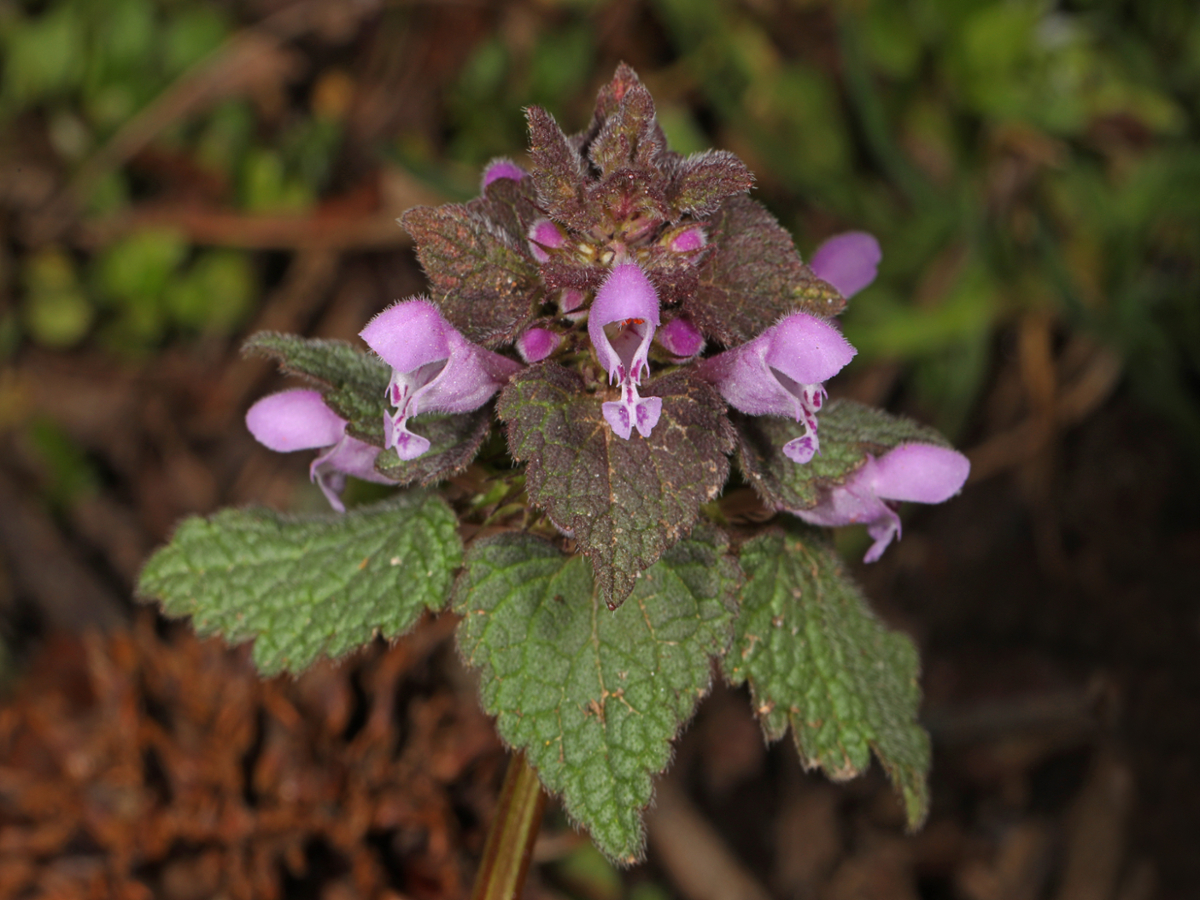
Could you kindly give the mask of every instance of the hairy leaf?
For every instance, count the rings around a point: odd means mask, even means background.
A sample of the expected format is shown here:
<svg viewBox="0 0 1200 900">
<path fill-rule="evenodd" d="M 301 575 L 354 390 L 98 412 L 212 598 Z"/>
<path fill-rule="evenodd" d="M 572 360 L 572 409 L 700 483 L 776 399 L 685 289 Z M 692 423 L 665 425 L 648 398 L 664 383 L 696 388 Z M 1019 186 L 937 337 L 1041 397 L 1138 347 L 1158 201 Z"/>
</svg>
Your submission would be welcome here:
<svg viewBox="0 0 1200 900">
<path fill-rule="evenodd" d="M 745 196 L 733 196 L 726 201 L 710 222 L 708 236 L 713 248 L 699 265 L 700 283 L 696 295 L 684 304 L 692 319 L 703 332 L 730 346 L 746 342 L 790 312 L 803 311 L 822 316 L 836 315 L 845 307 L 845 301 L 835 288 L 815 276 L 796 250 L 790 236 L 761 204 Z"/>
<path fill-rule="evenodd" d="M 556 525 L 573 534 L 583 552 L 591 558 L 602 595 L 609 605 L 616 608 L 634 587 L 638 573 L 652 565 L 697 519 L 700 505 L 716 496 L 725 482 L 733 439 L 722 398 L 709 386 L 684 370 L 647 383 L 641 394 L 662 397 L 662 415 L 648 440 L 635 433 L 628 441 L 615 436 L 602 416 L 601 402 L 610 398 L 604 394 L 588 395 L 580 376 L 554 364 L 540 364 L 515 375 L 501 394 L 497 412 L 507 423 L 509 450 L 516 460 L 527 462 L 527 489 L 531 502 L 545 511 Z"/>
<path fill-rule="evenodd" d="M 645 177 L 651 178 L 662 177 L 660 173 L 653 168 L 665 146 L 655 115 L 655 106 L 649 91 L 639 82 L 627 87 L 617 104 L 617 108 L 604 122 L 588 149 L 589 156 L 603 178 L 622 168 L 632 168 Z"/>
<path fill-rule="evenodd" d="M 929 738 L 917 722 L 919 659 L 910 638 L 886 628 L 868 608 L 857 586 L 845 575 L 840 558 L 815 531 L 793 527 L 785 533 L 774 531 L 743 544 L 739 558 L 748 579 L 743 588 L 734 642 L 724 659 L 724 670 L 734 685 L 749 681 L 755 706 L 768 739 L 777 740 L 790 728 L 805 768 L 819 767 L 834 780 L 850 779 L 868 767 L 872 749 L 903 798 L 909 825 L 916 829 L 928 813 Z"/>
<path fill-rule="evenodd" d="M 209 518 L 191 517 L 181 522 L 170 543 L 153 554 L 140 575 L 137 594 L 146 599 L 159 599 L 168 616 L 191 616 L 198 634 L 218 633 L 231 642 L 254 639 L 253 659 L 261 672 L 268 675 L 284 670 L 300 672 L 319 656 L 338 657 L 370 641 L 377 633 L 391 639 L 409 630 L 425 609 L 436 610 L 445 605 L 463 553 L 455 516 L 443 500 L 432 493 L 409 492 L 379 504 L 340 515 L 292 517 L 264 509 L 227 509 Z"/>
<path fill-rule="evenodd" d="M 725 537 L 710 526 L 700 526 L 642 574 L 628 602 L 614 613 L 606 609 L 583 558 L 564 555 L 550 543 L 528 535 L 511 533 L 476 542 L 468 552 L 465 569 L 456 586 L 454 608 L 462 616 L 457 641 L 468 663 L 480 668 L 484 708 L 498 718 L 498 731 L 509 744 L 523 749 L 548 790 L 561 793 L 568 814 L 588 828 L 597 846 L 612 859 L 628 863 L 641 857 L 644 843 L 641 814 L 652 798 L 651 777 L 669 763 L 671 741 L 710 686 L 710 658 L 726 647 L 740 571 L 725 551 Z"/>
<path fill-rule="evenodd" d="M 283 371 L 306 378 L 316 384 L 328 406 L 349 423 L 349 432 L 354 436 L 381 447 L 383 440 L 382 422 L 385 411 L 385 393 L 392 370 L 376 356 L 359 351 L 342 341 L 303 338 L 298 336 L 271 332 L 258 332 L 243 344 L 243 352 L 267 356 L 278 361 Z"/>
<path fill-rule="evenodd" d="M 530 178 L 526 177 L 519 180 L 504 178 L 497 179 L 486 187 L 481 196 L 466 203 L 468 209 L 488 219 L 508 233 L 519 246 L 526 246 L 529 228 L 542 214 L 536 205 L 536 190 Z"/>
<path fill-rule="evenodd" d="M 414 483 L 421 485 L 433 484 L 463 469 L 472 462 L 489 432 L 492 420 L 493 408 L 490 403 L 477 410 L 461 415 L 423 414 L 410 420 L 409 426 L 413 432 L 427 438 L 431 443 L 430 450 L 413 460 L 401 460 L 393 449 L 383 450 L 376 459 L 375 468 L 382 474 L 402 485 Z"/>
<path fill-rule="evenodd" d="M 668 200 L 673 221 L 688 213 L 702 218 L 714 213 L 727 198 L 748 192 L 753 185 L 754 177 L 744 163 L 732 152 L 720 150 L 711 150 L 690 155 L 677 165 L 668 193 Z"/>
<path fill-rule="evenodd" d="M 789 419 L 776 417 L 751 417 L 736 413 L 731 416 L 737 436 L 739 467 L 765 503 L 775 509 L 799 510 L 816 507 L 825 491 L 843 484 L 866 463 L 868 454 L 878 457 L 902 443 L 917 442 L 949 447 L 949 443 L 934 429 L 905 418 L 848 400 L 834 400 L 827 405 L 819 417 L 820 453 L 805 465 L 798 465 L 782 453 L 782 446 L 803 431 L 803 426 Z"/>
<path fill-rule="evenodd" d="M 400 222 L 414 238 L 419 260 L 430 282 L 431 295 L 449 321 L 470 340 L 491 347 L 513 340 L 532 318 L 541 296 L 537 265 L 523 243 L 479 211 L 463 205 L 450 204 L 437 207 L 415 207 L 405 213 Z"/>
<path fill-rule="evenodd" d="M 530 135 L 531 178 L 537 188 L 540 204 L 552 218 L 580 231 L 587 231 L 596 220 L 595 213 L 584 203 L 582 191 L 585 161 L 556 123 L 552 114 L 537 106 L 526 109 Z"/>
</svg>

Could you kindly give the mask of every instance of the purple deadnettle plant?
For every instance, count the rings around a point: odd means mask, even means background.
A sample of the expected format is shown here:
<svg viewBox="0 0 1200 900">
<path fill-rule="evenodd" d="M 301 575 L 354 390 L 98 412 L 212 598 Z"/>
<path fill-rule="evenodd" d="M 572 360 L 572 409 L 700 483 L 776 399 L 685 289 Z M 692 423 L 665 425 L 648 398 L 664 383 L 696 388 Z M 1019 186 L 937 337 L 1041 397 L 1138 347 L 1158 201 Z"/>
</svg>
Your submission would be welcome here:
<svg viewBox="0 0 1200 900">
<path fill-rule="evenodd" d="M 466 203 L 411 209 L 402 217 L 428 281 L 428 294 L 388 304 L 361 329 L 361 346 L 264 332 L 246 343 L 309 385 L 258 400 L 246 417 L 251 434 L 272 450 L 317 450 L 310 471 L 336 513 L 295 517 L 263 509 L 239 509 L 185 521 L 143 571 L 138 590 L 205 631 L 254 642 L 254 659 L 264 673 L 291 671 L 409 631 L 425 613 L 453 612 L 462 661 L 478 673 L 482 702 L 514 756 L 487 853 L 527 851 L 536 835 L 542 792 L 559 794 L 567 812 L 614 861 L 633 862 L 644 854 L 643 814 L 675 739 L 718 673 L 733 685 L 747 684 L 767 741 L 790 735 L 803 764 L 843 781 L 879 759 L 900 795 L 910 827 L 918 827 L 928 809 L 929 742 L 917 721 L 918 659 L 911 641 L 876 618 L 828 539 L 826 528 L 865 523 L 875 541 L 866 560 L 877 560 L 900 530 L 898 502 L 941 503 L 962 488 L 969 464 L 934 431 L 902 417 L 828 396 L 828 384 L 856 355 L 835 321 L 849 298 L 872 283 L 882 254 L 873 236 L 854 230 L 828 239 L 807 264 L 772 214 L 749 194 L 754 178 L 736 155 L 720 150 L 684 155 L 669 149 L 647 89 L 624 64 L 600 91 L 590 123 L 568 136 L 546 110 L 530 107 L 528 161 L 493 160 L 483 172 L 480 195 Z M 482 865 L 488 895 L 520 891 L 493 880 L 522 869 L 510 859 Z M 376 483 L 374 502 L 355 502 L 343 489 L 350 478 Z M 751 525 L 735 514 L 752 490 L 765 510 Z"/>
</svg>

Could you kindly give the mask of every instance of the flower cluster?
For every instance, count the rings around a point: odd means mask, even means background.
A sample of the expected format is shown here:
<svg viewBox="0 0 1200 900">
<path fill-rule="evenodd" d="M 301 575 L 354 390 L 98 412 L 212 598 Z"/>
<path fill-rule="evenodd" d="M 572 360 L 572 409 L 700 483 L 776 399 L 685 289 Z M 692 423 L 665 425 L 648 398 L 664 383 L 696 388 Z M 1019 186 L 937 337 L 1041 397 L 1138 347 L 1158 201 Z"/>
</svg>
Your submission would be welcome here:
<svg viewBox="0 0 1200 900">
<path fill-rule="evenodd" d="M 401 300 L 375 316 L 360 335 L 389 370 L 380 447 L 348 435 L 345 421 L 313 391 L 291 391 L 264 398 L 249 411 L 247 425 L 258 440 L 275 450 L 322 449 L 310 472 L 337 509 L 346 475 L 387 482 L 381 454 L 392 450 L 398 464 L 438 456 L 421 423 L 423 414 L 463 415 L 486 405 L 519 374 L 538 367 L 573 367 L 613 440 L 630 442 L 666 440 L 657 432 L 667 408 L 651 376 L 681 370 L 748 416 L 788 417 L 799 427 L 777 451 L 797 466 L 807 466 L 820 453 L 819 420 L 828 382 L 856 353 L 832 320 L 847 299 L 873 282 L 880 259 L 880 245 L 864 231 L 841 234 L 821 244 L 806 267 L 770 213 L 746 197 L 751 175 L 731 153 L 706 153 L 685 158 L 667 149 L 647 91 L 625 66 L 599 98 L 595 120 L 586 132 L 568 140 L 544 111 L 530 110 L 533 165 L 527 170 L 507 159 L 494 160 L 483 173 L 481 196 L 468 205 L 413 210 L 404 218 L 430 280 L 432 297 Z M 876 542 L 866 558 L 875 559 L 899 530 L 894 501 L 939 502 L 960 489 L 969 467 L 961 453 L 914 443 L 866 460 L 852 477 L 824 491 L 818 506 L 790 511 L 815 525 L 867 524 Z"/>
</svg>

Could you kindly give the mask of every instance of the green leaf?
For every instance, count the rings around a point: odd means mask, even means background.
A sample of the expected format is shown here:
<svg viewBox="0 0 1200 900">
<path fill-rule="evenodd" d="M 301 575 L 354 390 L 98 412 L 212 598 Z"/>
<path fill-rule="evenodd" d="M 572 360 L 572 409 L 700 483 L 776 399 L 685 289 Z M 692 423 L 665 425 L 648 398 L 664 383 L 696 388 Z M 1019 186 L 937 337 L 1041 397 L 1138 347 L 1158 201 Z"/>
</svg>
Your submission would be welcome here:
<svg viewBox="0 0 1200 900">
<path fill-rule="evenodd" d="M 714 249 L 700 264 L 700 281 L 698 293 L 684 305 L 699 329 L 727 345 L 736 345 L 752 339 L 783 316 L 794 311 L 803 311 L 822 316 L 837 315 L 845 306 L 845 301 L 835 288 L 815 276 L 810 268 L 804 264 L 789 235 L 762 205 L 746 196 L 734 196 L 726 201 L 710 222 L 708 238 Z"/>
<path fill-rule="evenodd" d="M 706 524 L 675 545 L 656 565 L 644 572 L 626 605 L 609 613 L 582 557 L 564 555 L 551 544 L 527 534 L 509 533 L 474 543 L 455 589 L 454 610 L 464 616 L 457 633 L 466 662 L 481 669 L 482 700 L 505 741 L 524 750 L 548 790 L 562 793 L 567 813 L 588 828 L 597 846 L 611 858 L 628 863 L 640 858 L 644 844 L 641 812 L 652 799 L 651 777 L 670 762 L 670 742 L 710 686 L 710 657 L 726 647 L 739 575 L 736 563 L 725 553 L 725 537 Z"/>
<path fill-rule="evenodd" d="M 141 573 L 137 590 L 140 597 L 160 599 L 166 615 L 191 617 L 199 634 L 219 633 L 230 643 L 254 638 L 253 660 L 264 675 L 305 670 L 319 655 L 336 658 L 370 641 L 376 634 L 393 639 L 412 627 L 425 609 L 439 610 L 446 602 L 463 553 L 455 516 L 443 500 L 432 493 L 409 492 L 379 504 L 340 515 L 293 517 L 262 509 L 225 510 L 210 518 L 192 517 L 181 522 L 170 543 L 152 556 Z"/>
<path fill-rule="evenodd" d="M 917 722 L 919 659 L 909 637 L 887 629 L 871 612 L 856 585 L 846 576 L 840 559 L 825 541 L 797 526 L 784 533 L 772 532 L 750 540 L 741 548 L 740 561 L 748 579 L 743 588 L 734 642 L 724 659 L 724 670 L 735 686 L 749 680 L 755 708 L 768 738 L 777 741 L 790 727 L 804 767 L 819 768 L 836 781 L 852 778 L 868 767 L 872 749 L 902 796 L 910 828 L 918 827 L 928 812 L 929 738 Z"/>
<path fill-rule="evenodd" d="M 738 462 L 743 473 L 766 504 L 775 509 L 799 510 L 811 508 L 819 504 L 825 491 L 843 484 L 866 463 L 868 454 L 878 457 L 902 443 L 917 442 L 947 447 L 951 446 L 937 430 L 908 419 L 848 400 L 834 400 L 827 405 L 819 417 L 820 452 L 809 464 L 799 465 L 783 455 L 782 446 L 802 432 L 802 426 L 787 418 L 746 416 L 736 412 L 731 416 L 737 437 Z"/>
<path fill-rule="evenodd" d="M 427 438 L 431 445 L 428 451 L 415 459 L 406 461 L 399 458 L 394 449 L 383 450 L 376 459 L 375 470 L 401 484 L 429 485 L 439 481 L 463 469 L 473 461 L 489 432 L 494 409 L 490 403 L 472 412 L 459 415 L 422 415 L 410 420 L 410 427 L 415 433 Z"/>
<path fill-rule="evenodd" d="M 349 423 L 348 431 L 353 436 L 378 446 L 383 444 L 383 418 L 386 406 L 385 395 L 391 372 L 390 368 L 375 355 L 361 352 L 343 341 L 302 338 L 298 336 L 271 332 L 260 332 L 250 337 L 243 345 L 243 352 L 263 355 L 277 360 L 283 371 L 306 378 L 318 386 L 327 405 Z"/>
<path fill-rule="evenodd" d="M 517 461 L 527 462 L 527 489 L 531 502 L 545 511 L 554 523 L 572 534 L 593 565 L 601 594 L 611 607 L 619 606 L 634 587 L 638 573 L 650 566 L 697 521 L 700 505 L 718 495 L 726 478 L 733 441 L 723 399 L 708 385 L 683 370 L 644 384 L 641 395 L 662 397 L 662 416 L 648 439 L 634 433 L 628 441 L 615 436 L 602 416 L 601 403 L 609 398 L 606 393 L 587 394 L 581 376 L 550 362 L 517 373 L 502 392 L 496 412 L 507 422 L 509 450 Z"/>
<path fill-rule="evenodd" d="M 418 258 L 429 280 L 432 297 L 449 321 L 471 341 L 491 347 L 513 340 L 532 319 L 541 294 L 537 265 L 523 242 L 478 210 L 458 203 L 435 207 L 414 207 L 401 216 L 401 224 L 412 236 L 416 245 Z"/>
</svg>

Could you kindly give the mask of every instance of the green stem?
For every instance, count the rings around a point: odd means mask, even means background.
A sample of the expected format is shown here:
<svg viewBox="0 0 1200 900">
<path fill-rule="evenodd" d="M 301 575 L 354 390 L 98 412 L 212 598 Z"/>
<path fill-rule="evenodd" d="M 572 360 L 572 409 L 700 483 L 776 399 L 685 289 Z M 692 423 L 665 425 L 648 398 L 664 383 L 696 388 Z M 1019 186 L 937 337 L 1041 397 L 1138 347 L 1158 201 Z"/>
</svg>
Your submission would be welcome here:
<svg viewBox="0 0 1200 900">
<path fill-rule="evenodd" d="M 515 900 L 523 887 L 544 810 L 545 796 L 536 772 L 529 766 L 523 753 L 517 751 L 510 760 L 495 817 L 490 827 L 483 855 L 470 900 Z"/>
</svg>

